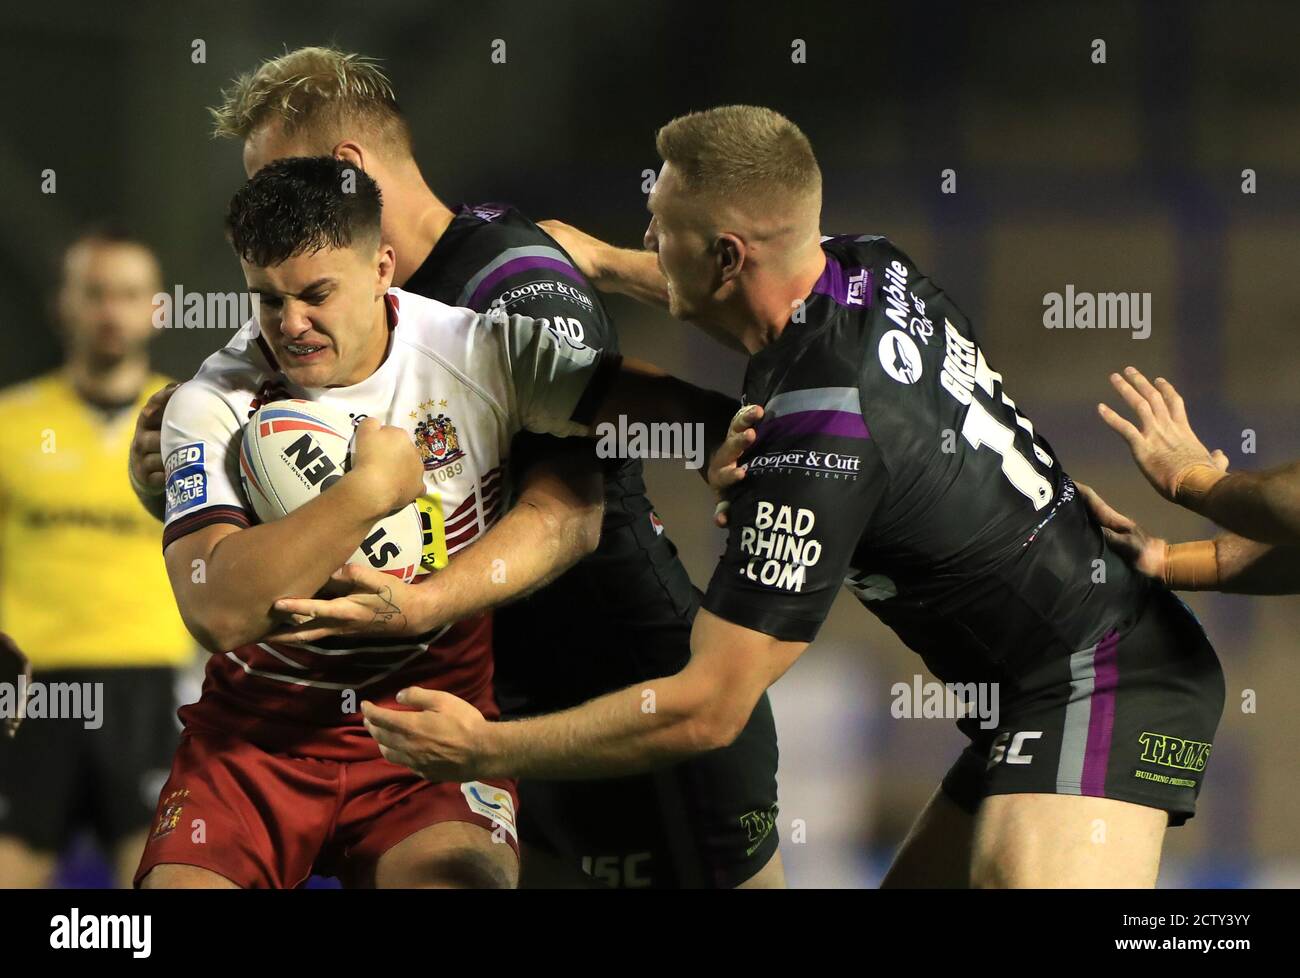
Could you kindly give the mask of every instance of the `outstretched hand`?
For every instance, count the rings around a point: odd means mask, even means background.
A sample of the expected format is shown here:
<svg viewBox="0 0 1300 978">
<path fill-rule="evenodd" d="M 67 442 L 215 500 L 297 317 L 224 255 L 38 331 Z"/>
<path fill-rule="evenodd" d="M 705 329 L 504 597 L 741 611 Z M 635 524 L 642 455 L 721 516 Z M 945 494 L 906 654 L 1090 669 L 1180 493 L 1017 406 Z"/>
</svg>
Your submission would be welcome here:
<svg viewBox="0 0 1300 978">
<path fill-rule="evenodd" d="M 1176 502 L 1180 483 L 1190 469 L 1200 465 L 1213 466 L 1223 473 L 1228 467 L 1227 457 L 1220 451 L 1210 452 L 1190 427 L 1183 399 L 1171 383 L 1159 376 L 1152 385 L 1139 370 L 1131 366 L 1125 368 L 1123 376 L 1117 373 L 1110 375 L 1111 384 L 1138 418 L 1137 426 L 1105 404 L 1098 404 L 1098 412 L 1105 423 L 1124 438 L 1143 474 L 1163 497 Z"/>
</svg>

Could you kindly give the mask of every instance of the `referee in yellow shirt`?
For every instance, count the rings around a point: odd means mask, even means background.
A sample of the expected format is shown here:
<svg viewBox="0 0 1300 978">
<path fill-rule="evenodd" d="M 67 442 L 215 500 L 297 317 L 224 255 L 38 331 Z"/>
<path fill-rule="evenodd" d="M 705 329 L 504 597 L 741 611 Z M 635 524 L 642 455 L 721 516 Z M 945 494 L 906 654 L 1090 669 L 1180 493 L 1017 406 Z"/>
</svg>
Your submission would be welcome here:
<svg viewBox="0 0 1300 978">
<path fill-rule="evenodd" d="M 146 244 L 112 229 L 82 234 L 65 252 L 56 306 L 66 357 L 59 370 L 0 392 L 0 628 L 27 654 L 32 666 L 27 718 L 13 739 L 0 738 L 0 887 L 48 886 L 60 853 L 79 829 L 92 829 L 125 886 L 136 868 L 178 737 L 175 694 L 177 669 L 190 661 L 194 647 L 176 611 L 163 566 L 159 524 L 140 508 L 125 474 L 134 420 L 149 395 L 168 381 L 150 370 L 147 347 L 153 336 L 153 296 L 162 289 L 158 261 Z"/>
</svg>

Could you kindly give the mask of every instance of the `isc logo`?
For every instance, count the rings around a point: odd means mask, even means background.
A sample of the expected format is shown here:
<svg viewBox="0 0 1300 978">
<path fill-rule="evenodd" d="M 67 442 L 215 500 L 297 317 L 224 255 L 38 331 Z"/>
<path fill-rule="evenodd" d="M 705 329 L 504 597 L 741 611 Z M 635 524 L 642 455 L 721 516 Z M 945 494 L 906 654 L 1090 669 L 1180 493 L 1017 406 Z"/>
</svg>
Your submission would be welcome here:
<svg viewBox="0 0 1300 978">
<path fill-rule="evenodd" d="M 994 739 L 986 769 L 988 769 L 1001 762 L 1024 765 L 1031 764 L 1034 755 L 1021 754 L 1026 741 L 1040 739 L 1043 735 L 1043 731 L 1021 731 L 1013 734 L 1009 732 L 1002 732 Z"/>
<path fill-rule="evenodd" d="M 317 444 L 309 434 L 304 434 L 282 452 L 283 456 L 311 486 L 319 486 L 322 492 L 342 476 L 337 474 L 333 479 L 325 478 L 338 470 L 335 462 L 324 454 L 324 450 Z"/>
</svg>

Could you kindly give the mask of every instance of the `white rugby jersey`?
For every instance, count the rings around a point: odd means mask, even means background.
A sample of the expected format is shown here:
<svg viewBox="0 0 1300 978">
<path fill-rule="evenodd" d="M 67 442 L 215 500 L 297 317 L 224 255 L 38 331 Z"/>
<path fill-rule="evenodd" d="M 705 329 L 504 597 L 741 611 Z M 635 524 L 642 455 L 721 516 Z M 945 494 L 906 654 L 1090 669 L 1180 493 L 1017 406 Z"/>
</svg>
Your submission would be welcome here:
<svg viewBox="0 0 1300 978">
<path fill-rule="evenodd" d="M 255 319 L 244 325 L 228 345 L 207 359 L 193 379 L 178 388 L 167 407 L 161 434 L 166 476 L 165 544 L 216 521 L 247 525 L 256 519 L 240 485 L 237 445 L 244 425 L 258 406 L 288 396 L 320 402 L 345 411 L 356 421 L 369 417 L 408 430 L 425 463 L 427 493 L 441 502 L 449 554 L 463 548 L 495 522 L 500 508 L 500 476 L 512 436 L 522 429 L 549 434 L 582 434 L 586 428 L 572 417 L 600 359 L 598 353 L 549 328 L 547 320 L 485 315 L 394 289 L 389 294 L 391 345 L 387 358 L 371 376 L 351 387 L 311 389 L 291 384 L 280 371 Z"/>
<path fill-rule="evenodd" d="M 351 387 L 316 389 L 297 387 L 282 374 L 255 320 L 246 324 L 224 348 L 208 357 L 194 378 L 179 387 L 166 407 L 161 435 L 166 477 L 164 546 L 205 526 L 223 522 L 246 528 L 257 520 L 239 479 L 239 446 L 243 425 L 261 404 L 288 397 L 322 402 L 360 419 L 370 416 L 409 432 L 424 461 L 426 492 L 441 508 L 447 554 L 454 555 L 487 530 L 500 516 L 504 491 L 503 474 L 512 436 L 521 430 L 560 435 L 583 434 L 588 419 L 575 416 L 603 360 L 601 355 L 551 328 L 546 319 L 476 313 L 393 288 L 387 296 L 391 342 L 387 357 L 371 376 Z M 354 642 L 352 646 L 261 643 L 226 652 L 238 673 L 218 668 L 218 678 L 244 701 L 250 692 L 265 696 L 269 683 L 280 687 L 276 695 L 291 695 L 285 687 L 334 691 L 325 714 L 338 721 L 338 690 L 359 689 L 369 698 L 376 684 L 397 690 L 419 678 L 409 668 L 458 637 L 450 628 L 416 640 Z M 278 717 L 286 704 L 273 706 Z"/>
</svg>

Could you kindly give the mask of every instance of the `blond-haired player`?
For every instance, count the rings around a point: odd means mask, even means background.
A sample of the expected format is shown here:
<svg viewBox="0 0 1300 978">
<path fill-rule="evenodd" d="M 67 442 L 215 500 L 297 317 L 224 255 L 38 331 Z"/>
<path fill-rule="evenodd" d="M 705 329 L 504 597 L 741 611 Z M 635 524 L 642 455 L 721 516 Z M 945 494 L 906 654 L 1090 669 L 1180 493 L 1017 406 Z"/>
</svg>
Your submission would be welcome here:
<svg viewBox="0 0 1300 978">
<path fill-rule="evenodd" d="M 984 357 L 967 317 L 908 257 L 883 236 L 820 234 L 821 177 L 809 140 L 789 119 L 761 106 L 729 106 L 679 117 L 658 131 L 657 146 L 664 163 L 649 199 L 648 256 L 602 250 L 600 282 L 612 273 L 625 291 L 666 299 L 671 313 L 750 353 L 744 402 L 763 408 L 754 435 L 741 417 L 733 440 L 746 445 L 743 477 L 732 479 L 729 540 L 692 631 L 692 661 L 683 671 L 656 684 L 658 712 L 643 716 L 634 686 L 559 714 L 490 725 L 449 696 L 416 696 L 422 716 L 368 709 L 370 729 L 389 755 L 431 776 L 469 772 L 558 775 L 625 770 L 731 742 L 752 703 L 810 644 L 843 584 L 949 683 L 1000 686 L 1000 715 L 958 720 L 970 742 L 921 816 L 886 879 L 893 886 L 1153 886 L 1166 827 L 1192 817 L 1223 703 L 1223 673 L 1201 627 L 1181 603 L 1134 571 L 1109 547 L 1048 442 L 1021 413 Z"/>
</svg>

